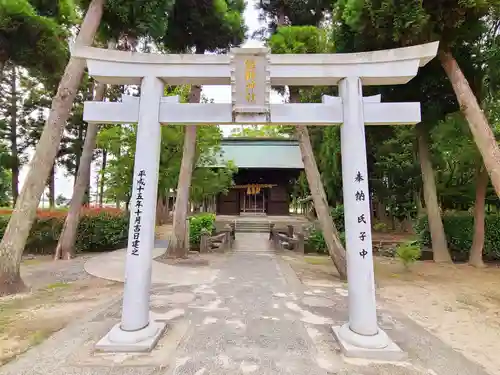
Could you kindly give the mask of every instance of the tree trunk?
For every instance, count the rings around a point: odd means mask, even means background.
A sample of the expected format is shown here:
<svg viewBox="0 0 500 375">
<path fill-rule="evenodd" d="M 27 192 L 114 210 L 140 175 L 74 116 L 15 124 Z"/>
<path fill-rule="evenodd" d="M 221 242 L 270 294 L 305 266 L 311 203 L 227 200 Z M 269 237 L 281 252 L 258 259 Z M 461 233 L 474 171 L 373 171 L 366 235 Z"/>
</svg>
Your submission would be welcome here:
<svg viewBox="0 0 500 375">
<path fill-rule="evenodd" d="M 278 13 L 278 27 L 284 26 L 286 21 L 285 16 L 284 10 L 283 7 L 281 7 Z"/>
<path fill-rule="evenodd" d="M 189 197 L 193 167 L 196 155 L 196 143 L 197 129 L 196 125 L 189 125 L 185 127 L 185 135 L 183 149 L 183 153 L 177 189 L 177 193 L 173 221 L 173 233 L 169 242 L 167 250 L 162 257 L 177 258 L 183 258 L 187 256 L 187 251 L 188 247 L 185 242 L 186 232 L 186 221 L 188 213 Z M 189 103 L 199 103 L 201 95 L 201 86 L 192 86 L 189 99 Z"/>
<path fill-rule="evenodd" d="M 417 209 L 417 215 L 420 216 L 423 214 L 424 210 L 422 203 L 421 197 L 421 193 L 420 191 L 416 191 L 414 194 L 414 198 Z"/>
<path fill-rule="evenodd" d="M 177 190 L 177 194 L 173 220 L 173 236 L 167 250 L 167 256 L 172 257 L 185 257 L 187 248 L 185 243 L 186 219 L 188 214 L 189 196 L 193 163 L 194 163 L 196 139 L 196 126 L 190 125 L 186 127 L 181 167 Z"/>
<path fill-rule="evenodd" d="M 5 65 L 6 62 L 8 58 L 7 57 L 7 53 L 4 51 L 0 51 L 0 80 L 4 79 L 3 78 L 3 73 Z"/>
<path fill-rule="evenodd" d="M 388 217 L 391 230 L 393 230 L 393 231 L 397 229 L 396 226 L 396 221 L 392 207 L 391 205 L 389 208 L 389 212 Z"/>
<path fill-rule="evenodd" d="M 78 131 L 78 146 L 75 153 L 75 159 L 74 180 L 74 186 L 77 182 L 77 175 L 78 171 L 80 168 L 81 159 L 83 150 L 83 145 L 85 136 L 84 133 L 84 124 L 83 122 L 79 124 Z"/>
<path fill-rule="evenodd" d="M 428 135 L 423 123 L 421 123 L 416 126 L 420 165 L 421 166 L 424 198 L 428 219 L 433 252 L 433 258 L 435 262 L 452 262 L 448 249 L 447 242 L 441 217 L 440 208 L 438 202 L 435 180 L 427 138 Z"/>
<path fill-rule="evenodd" d="M 155 222 L 157 226 L 163 225 L 164 223 L 162 218 L 162 214 L 164 209 L 164 199 L 161 193 L 159 191 L 157 199 L 156 212 L 156 217 Z"/>
<path fill-rule="evenodd" d="M 60 82 L 57 93 L 52 102 L 52 106 L 34 155 L 31 161 L 29 170 L 1 242 L 0 243 L 0 296 L 21 291 L 26 289 L 25 285 L 20 276 L 20 264 L 23 251 L 31 228 L 36 216 L 36 211 L 43 193 L 46 181 L 57 154 L 63 132 L 86 65 L 85 60 L 70 58 Z M 105 0 L 92 0 L 87 11 L 76 40 L 76 45 L 91 45 L 102 16 Z"/>
<path fill-rule="evenodd" d="M 469 265 L 476 267 L 485 267 L 483 260 L 483 251 L 485 239 L 485 201 L 489 179 L 488 173 L 481 159 L 477 166 L 476 189 L 476 198 L 474 210 L 474 236 L 469 258 Z"/>
<path fill-rule="evenodd" d="M 104 194 L 105 182 L 105 172 L 107 165 L 107 152 L 104 148 L 102 151 L 102 163 L 100 172 L 99 191 L 99 207 L 103 207 Z"/>
<path fill-rule="evenodd" d="M 49 208 L 53 209 L 55 206 L 55 172 L 56 166 L 54 165 L 50 171 L 49 173 L 49 177 L 47 182 L 48 188 L 48 194 Z"/>
<path fill-rule="evenodd" d="M 79 222 L 81 208 L 84 202 L 86 194 L 90 181 L 91 166 L 93 154 L 96 145 L 96 141 L 99 128 L 97 123 L 89 123 L 87 129 L 80 161 L 80 165 L 76 177 L 76 181 L 68 212 L 56 249 L 54 259 L 71 259 L 75 254 L 74 250 Z M 106 84 L 96 84 L 94 101 L 101 101 L 104 99 Z"/>
<path fill-rule="evenodd" d="M 500 151 L 494 135 L 482 110 L 468 82 L 450 50 L 439 50 L 438 56 L 445 71 L 452 85 L 462 112 L 467 120 L 472 134 L 476 144 L 482 156 L 486 169 L 489 174 L 497 195 L 500 197 Z"/>
<path fill-rule="evenodd" d="M 167 189 L 166 191 L 160 194 L 159 194 L 157 202 L 156 221 L 157 225 L 163 225 L 169 222 L 169 194 Z"/>
<path fill-rule="evenodd" d="M 17 69 L 15 65 L 12 66 L 11 87 L 11 106 L 10 131 L 9 135 L 11 146 L 11 183 L 13 204 L 15 205 L 18 197 L 19 191 L 19 159 L 18 155 L 17 134 Z"/>
<path fill-rule="evenodd" d="M 171 196 L 170 189 L 167 189 L 166 196 L 165 212 L 166 216 L 166 223 L 169 223 L 170 221 L 170 202 Z"/>
<path fill-rule="evenodd" d="M 385 204 L 380 198 L 377 198 L 376 205 L 377 219 L 382 223 L 387 224 L 388 222 L 386 205 Z"/>
<path fill-rule="evenodd" d="M 83 205 L 88 206 L 91 204 L 91 199 L 90 195 L 91 191 L 90 182 L 90 178 L 86 188 L 83 200 Z"/>
<path fill-rule="evenodd" d="M 305 172 L 316 212 L 330 256 L 339 273 L 341 279 L 346 280 L 347 278 L 346 257 L 345 250 L 340 240 L 339 235 L 332 218 L 321 178 L 314 155 L 308 131 L 307 126 L 296 126 L 296 131 L 302 156 Z M 299 92 L 290 86 L 290 102 L 295 103 L 299 103 Z"/>
</svg>

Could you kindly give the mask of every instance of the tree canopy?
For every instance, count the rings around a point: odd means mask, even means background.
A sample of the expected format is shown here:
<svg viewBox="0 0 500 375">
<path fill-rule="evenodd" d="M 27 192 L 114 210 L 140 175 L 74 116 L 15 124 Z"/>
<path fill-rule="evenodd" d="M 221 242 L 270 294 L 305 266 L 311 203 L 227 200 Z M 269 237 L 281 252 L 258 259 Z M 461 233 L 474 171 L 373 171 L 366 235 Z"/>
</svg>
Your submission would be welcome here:
<svg viewBox="0 0 500 375">
<path fill-rule="evenodd" d="M 55 74 L 61 72 L 68 58 L 68 51 L 67 40 L 70 35 L 69 30 L 78 20 L 76 7 L 72 0 L 47 1 L 35 0 L 0 0 L 0 71 L 7 60 L 11 60 L 15 64 L 23 67 L 38 75 L 47 79 L 52 79 Z"/>
<path fill-rule="evenodd" d="M 143 37 L 157 42 L 165 33 L 168 26 L 168 18 L 174 4 L 175 0 L 151 0 L 145 1 L 123 0 L 107 0 L 104 7 L 104 11 L 99 30 L 99 36 L 104 42 L 112 39 L 134 45 L 136 44 L 139 38 Z M 87 9 L 92 0 L 80 0 L 83 7 Z"/>
<path fill-rule="evenodd" d="M 175 52 L 187 52 L 194 48 L 197 53 L 202 53 L 206 51 L 221 52 L 227 51 L 230 47 L 239 45 L 244 40 L 246 29 L 242 15 L 246 4 L 243 0 L 187 0 L 183 1 L 176 1 L 171 13 L 165 35 L 162 40 L 164 46 L 167 50 Z"/>
</svg>

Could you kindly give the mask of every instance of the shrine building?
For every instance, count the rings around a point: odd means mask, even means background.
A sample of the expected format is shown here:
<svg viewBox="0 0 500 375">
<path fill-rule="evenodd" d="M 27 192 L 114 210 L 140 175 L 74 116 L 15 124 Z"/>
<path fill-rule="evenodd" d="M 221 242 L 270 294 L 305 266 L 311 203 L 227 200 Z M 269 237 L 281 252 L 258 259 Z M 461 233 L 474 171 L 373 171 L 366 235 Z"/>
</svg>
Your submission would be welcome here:
<svg viewBox="0 0 500 375">
<path fill-rule="evenodd" d="M 233 178 L 235 185 L 231 187 L 227 194 L 219 194 L 216 201 L 216 214 L 221 215 L 268 215 L 281 216 L 290 214 L 290 194 L 296 179 L 304 168 L 298 141 L 294 139 L 284 138 L 254 138 L 235 137 L 223 139 L 221 143 L 221 156 L 216 167 L 223 167 L 227 161 L 232 161 L 238 169 Z"/>
</svg>

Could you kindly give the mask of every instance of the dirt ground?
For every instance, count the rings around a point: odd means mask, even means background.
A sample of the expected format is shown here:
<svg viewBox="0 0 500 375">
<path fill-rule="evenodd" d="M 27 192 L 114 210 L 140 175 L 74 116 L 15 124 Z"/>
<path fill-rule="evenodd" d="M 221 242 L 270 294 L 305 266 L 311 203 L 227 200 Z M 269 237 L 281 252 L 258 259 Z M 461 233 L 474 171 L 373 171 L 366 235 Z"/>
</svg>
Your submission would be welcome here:
<svg viewBox="0 0 500 375">
<path fill-rule="evenodd" d="M 21 267 L 21 274 L 24 281 L 32 290 L 28 293 L 0 298 L 0 365 L 11 360 L 31 347 L 40 343 L 57 331 L 63 328 L 72 320 L 85 317 L 86 313 L 120 295 L 123 288 L 122 283 L 116 283 L 92 277 L 85 272 L 83 267 L 86 261 L 96 254 L 81 254 L 76 258 L 69 261 L 60 261 L 54 262 L 51 255 L 43 256 L 27 256 L 23 259 Z M 161 239 L 168 239 L 172 229 L 171 225 L 156 227 L 156 238 Z"/>
<path fill-rule="evenodd" d="M 404 313 L 420 325 L 471 360 L 481 364 L 493 375 L 500 374 L 500 289 L 500 267 L 492 266 L 485 269 L 476 269 L 465 264 L 457 265 L 437 265 L 430 261 L 418 262 L 411 267 L 410 271 L 405 271 L 401 263 L 394 258 L 374 257 L 378 299 L 378 303 L 389 310 L 396 309 Z M 311 285 L 330 285 L 339 282 L 336 271 L 330 259 L 325 256 L 292 256 L 283 256 L 289 262 L 303 283 Z"/>
<path fill-rule="evenodd" d="M 94 278 L 71 282 L 56 282 L 37 289 L 33 292 L 9 297 L 0 298 L 0 365 L 13 359 L 33 346 L 38 344 L 65 326 L 72 320 L 83 316 L 95 308 L 117 296 L 122 290 L 121 284 Z"/>
<path fill-rule="evenodd" d="M 164 224 L 166 225 L 158 226 L 155 229 L 155 235 L 157 239 L 162 240 L 168 240 L 172 232 L 172 224 Z"/>
</svg>

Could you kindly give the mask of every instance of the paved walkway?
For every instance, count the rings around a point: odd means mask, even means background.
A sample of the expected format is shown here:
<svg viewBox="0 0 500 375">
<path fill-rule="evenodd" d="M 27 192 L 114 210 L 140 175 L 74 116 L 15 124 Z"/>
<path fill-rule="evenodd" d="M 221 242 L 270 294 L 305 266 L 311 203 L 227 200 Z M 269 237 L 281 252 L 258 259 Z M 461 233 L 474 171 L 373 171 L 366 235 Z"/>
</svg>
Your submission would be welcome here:
<svg viewBox="0 0 500 375">
<path fill-rule="evenodd" d="M 287 283 L 274 255 L 268 248 L 267 234 L 239 234 L 239 245 L 235 253 L 224 265 L 215 284 L 205 291 L 214 295 L 216 299 L 210 304 L 201 308 L 201 313 L 193 315 L 193 328 L 179 349 L 178 356 L 184 360 L 172 373 L 177 374 L 232 374 L 244 373 L 267 374 L 326 374 L 315 360 L 313 346 L 311 340 L 302 324 L 285 305 L 283 297 L 294 292 Z"/>
<path fill-rule="evenodd" d="M 288 264 L 277 254 L 270 250 L 266 234 L 248 234 L 237 234 L 236 250 L 229 254 L 216 256 L 208 269 L 215 274 L 215 278 L 194 277 L 192 282 L 160 283 L 154 286 L 151 297 L 151 307 L 154 319 L 168 321 L 168 331 L 151 354 L 109 354 L 97 353 L 93 350 L 94 344 L 119 320 L 121 304 L 119 297 L 103 310 L 91 312 L 13 362 L 0 369 L 1 375 L 69 375 L 207 375 L 270 374 L 314 375 L 318 374 L 377 375 L 487 375 L 480 366 L 472 363 L 405 317 L 381 308 L 379 323 L 410 356 L 407 362 L 394 364 L 347 360 L 340 355 L 338 346 L 333 337 L 331 326 L 340 324 L 347 319 L 347 291 L 344 285 L 310 287 L 302 285 Z M 166 268 L 153 267 L 153 272 L 173 272 L 177 275 L 204 268 L 163 266 Z"/>
</svg>

